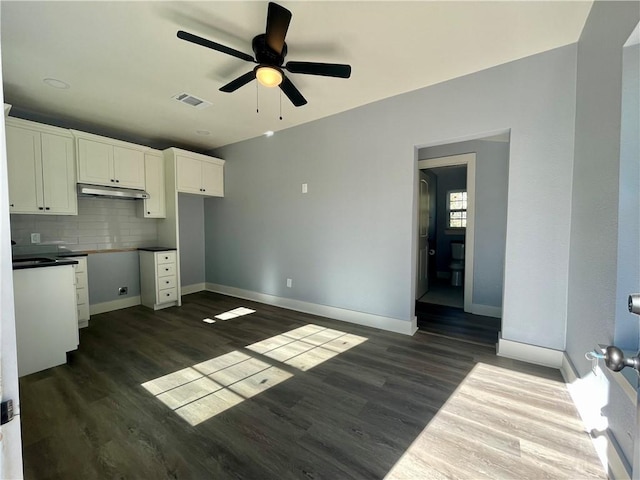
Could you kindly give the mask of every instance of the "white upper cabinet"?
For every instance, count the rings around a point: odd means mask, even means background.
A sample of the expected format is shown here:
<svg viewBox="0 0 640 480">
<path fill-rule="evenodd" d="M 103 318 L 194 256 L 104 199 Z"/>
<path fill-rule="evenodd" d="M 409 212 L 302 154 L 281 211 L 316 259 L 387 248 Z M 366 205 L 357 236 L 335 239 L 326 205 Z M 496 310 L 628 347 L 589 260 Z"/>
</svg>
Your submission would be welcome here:
<svg viewBox="0 0 640 480">
<path fill-rule="evenodd" d="M 141 189 L 145 189 L 145 165 L 144 154 L 148 147 L 141 146 L 77 131 L 73 131 L 77 141 L 78 157 L 78 183 L 84 183 L 111 186 L 118 186 Z"/>
<path fill-rule="evenodd" d="M 150 151 L 145 154 L 145 191 L 151 196 L 143 201 L 143 205 L 144 211 L 143 216 L 146 218 L 166 218 L 165 185 L 164 160 L 161 151 Z"/>
<path fill-rule="evenodd" d="M 164 154 L 175 161 L 176 181 L 176 187 L 178 192 L 188 193 L 209 196 L 213 196 L 224 197 L 224 160 L 174 148 L 166 149 Z"/>
<path fill-rule="evenodd" d="M 10 213 L 62 215 L 77 215 L 76 175 L 73 138 L 67 130 L 18 119 L 6 118 L 6 134 L 10 207 Z"/>
</svg>

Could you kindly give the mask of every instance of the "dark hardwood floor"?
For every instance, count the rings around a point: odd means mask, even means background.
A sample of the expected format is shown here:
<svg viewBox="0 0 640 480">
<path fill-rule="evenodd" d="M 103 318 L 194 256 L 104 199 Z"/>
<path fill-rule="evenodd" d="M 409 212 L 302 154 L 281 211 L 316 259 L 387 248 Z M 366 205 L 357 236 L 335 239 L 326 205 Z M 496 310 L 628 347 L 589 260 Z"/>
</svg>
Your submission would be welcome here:
<svg viewBox="0 0 640 480">
<path fill-rule="evenodd" d="M 89 327 L 81 330 L 79 350 L 70 355 L 70 363 L 20 379 L 24 467 L 26 479 L 311 479 L 568 478 L 606 478 L 588 437 L 584 431 L 558 371 L 497 357 L 492 348 L 419 332 L 413 338 L 206 292 L 184 296 L 184 305 L 155 312 L 140 306 L 93 316 Z M 197 400 L 183 399 L 186 407 L 202 402 L 201 418 L 191 423 L 165 403 L 195 395 L 206 384 L 216 392 Z M 207 324 L 201 320 L 238 307 L 247 307 L 257 311 L 231 320 Z M 330 329 L 302 338 L 299 328 L 311 324 Z M 223 367 L 237 356 L 251 360 Z M 168 381 L 190 377 L 177 387 Z M 269 367 L 250 377 L 259 364 Z M 308 351 L 299 354 L 304 342 Z"/>
<path fill-rule="evenodd" d="M 420 330 L 431 333 L 492 346 L 496 345 L 501 327 L 501 319 L 467 313 L 463 309 L 417 301 L 416 306 L 417 325 Z"/>
</svg>

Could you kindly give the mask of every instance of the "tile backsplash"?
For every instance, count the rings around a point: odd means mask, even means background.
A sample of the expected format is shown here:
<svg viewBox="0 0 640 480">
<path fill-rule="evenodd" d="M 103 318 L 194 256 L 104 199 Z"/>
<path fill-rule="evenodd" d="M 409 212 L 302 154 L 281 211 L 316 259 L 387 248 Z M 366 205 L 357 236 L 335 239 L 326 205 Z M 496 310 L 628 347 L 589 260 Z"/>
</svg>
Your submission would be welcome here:
<svg viewBox="0 0 640 480">
<path fill-rule="evenodd" d="M 14 214 L 10 216 L 11 228 L 11 238 L 20 246 L 31 245 L 31 233 L 40 233 L 40 244 L 61 244 L 74 251 L 95 250 L 153 246 L 157 244 L 158 230 L 158 219 L 147 219 L 137 215 L 138 200 L 125 200 L 102 198 L 78 197 L 78 216 L 57 215 L 55 216 Z"/>
</svg>

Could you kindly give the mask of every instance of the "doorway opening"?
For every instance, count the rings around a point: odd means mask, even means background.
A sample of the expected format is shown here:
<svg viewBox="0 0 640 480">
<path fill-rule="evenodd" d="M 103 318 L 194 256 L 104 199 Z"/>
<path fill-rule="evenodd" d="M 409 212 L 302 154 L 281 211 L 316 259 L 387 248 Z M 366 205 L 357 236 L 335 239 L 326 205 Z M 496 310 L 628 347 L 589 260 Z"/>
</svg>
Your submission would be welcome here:
<svg viewBox="0 0 640 480">
<path fill-rule="evenodd" d="M 465 154 L 419 160 L 420 178 L 418 213 L 418 243 L 416 293 L 416 302 L 448 306 L 470 312 L 473 293 L 473 269 L 475 202 L 475 152 Z"/>
<path fill-rule="evenodd" d="M 507 217 L 510 144 L 510 130 L 506 130 L 449 143 L 434 144 L 416 148 L 414 231 L 414 251 L 415 313 L 418 330 L 490 345 L 496 344 L 501 325 Z"/>
</svg>

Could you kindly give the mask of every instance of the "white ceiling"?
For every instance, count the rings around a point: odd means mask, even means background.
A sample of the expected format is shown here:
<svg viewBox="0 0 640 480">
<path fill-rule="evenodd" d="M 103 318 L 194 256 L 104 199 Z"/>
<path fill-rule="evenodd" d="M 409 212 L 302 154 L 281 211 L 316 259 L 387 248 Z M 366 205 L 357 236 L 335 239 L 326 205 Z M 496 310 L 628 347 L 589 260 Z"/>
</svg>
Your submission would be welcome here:
<svg viewBox="0 0 640 480">
<path fill-rule="evenodd" d="M 592 1 L 496 1 L 331 2 L 309 1 L 280 3 L 294 13 L 287 37 L 288 60 L 315 61 L 352 64 L 352 78 L 347 80 L 289 73 L 290 78 L 308 100 L 308 104 L 297 109 L 282 95 L 283 120 L 279 120 L 279 89 L 259 88 L 260 113 L 256 114 L 256 88 L 255 81 L 231 94 L 219 92 L 218 88 L 252 68 L 253 64 L 175 38 L 179 28 L 252 55 L 251 38 L 264 32 L 267 2 L 249 1 L 219 2 L 54 2 L 4 1 L 0 3 L 2 61 L 5 101 L 21 109 L 55 117 L 70 123 L 77 122 L 167 144 L 190 145 L 195 149 L 206 150 L 306 122 L 557 47 L 577 42 Z M 183 91 L 212 102 L 213 106 L 199 111 L 170 98 Z M 70 89 L 55 89 L 42 82 L 49 77 L 69 83 Z M 198 130 L 210 131 L 209 135 L 197 135 Z"/>
</svg>

